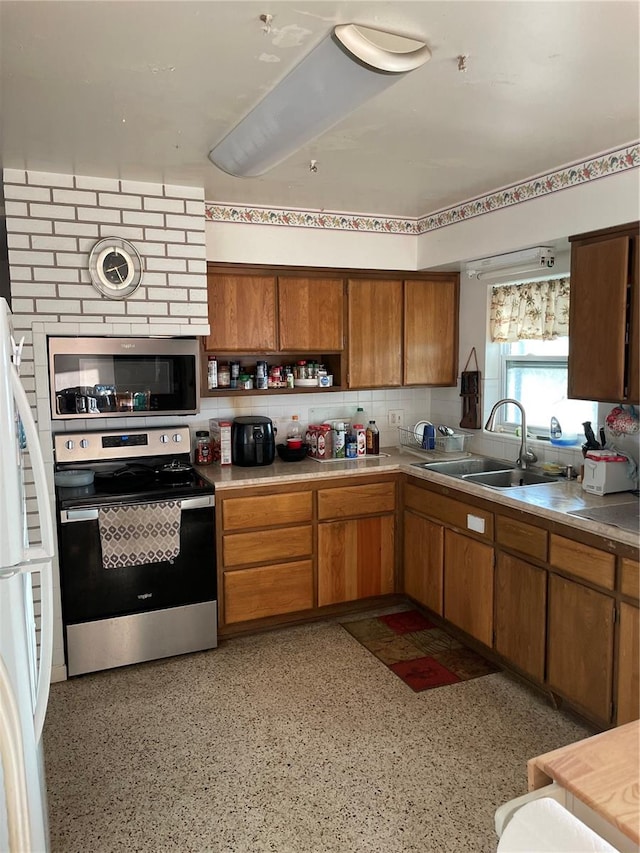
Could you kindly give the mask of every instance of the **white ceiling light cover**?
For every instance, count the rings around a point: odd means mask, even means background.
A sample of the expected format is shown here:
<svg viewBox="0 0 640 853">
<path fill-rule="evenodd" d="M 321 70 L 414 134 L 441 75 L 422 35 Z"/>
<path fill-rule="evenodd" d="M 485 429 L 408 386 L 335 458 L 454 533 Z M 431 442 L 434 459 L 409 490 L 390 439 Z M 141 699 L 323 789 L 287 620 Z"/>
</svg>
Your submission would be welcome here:
<svg viewBox="0 0 640 853">
<path fill-rule="evenodd" d="M 431 58 L 431 52 L 423 42 L 397 35 L 350 24 L 338 26 L 297 66 L 220 142 L 209 153 L 209 158 L 217 167 L 234 176 L 251 177 L 263 174 L 281 162 L 303 145 L 327 130 L 365 101 L 387 88 L 407 73 L 421 66 Z"/>
</svg>

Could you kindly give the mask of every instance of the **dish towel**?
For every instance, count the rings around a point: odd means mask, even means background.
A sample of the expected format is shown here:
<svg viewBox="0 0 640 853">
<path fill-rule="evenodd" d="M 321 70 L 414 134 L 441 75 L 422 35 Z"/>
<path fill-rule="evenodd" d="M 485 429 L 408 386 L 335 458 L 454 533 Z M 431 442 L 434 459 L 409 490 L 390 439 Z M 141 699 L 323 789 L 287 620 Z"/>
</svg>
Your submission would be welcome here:
<svg viewBox="0 0 640 853">
<path fill-rule="evenodd" d="M 154 503 L 103 507 L 98 509 L 98 518 L 101 542 L 103 567 L 107 569 L 118 568 L 172 560 L 179 555 L 180 547 L 181 503 L 177 501 L 159 501 Z"/>
</svg>

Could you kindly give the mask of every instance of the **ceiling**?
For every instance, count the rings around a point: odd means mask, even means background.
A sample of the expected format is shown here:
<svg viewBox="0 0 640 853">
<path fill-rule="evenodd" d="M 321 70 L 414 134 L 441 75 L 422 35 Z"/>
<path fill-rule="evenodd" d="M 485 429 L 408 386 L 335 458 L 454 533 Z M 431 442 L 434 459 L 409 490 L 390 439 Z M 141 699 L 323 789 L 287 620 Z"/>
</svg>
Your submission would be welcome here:
<svg viewBox="0 0 640 853">
<path fill-rule="evenodd" d="M 0 162 L 3 167 L 203 186 L 207 201 L 362 213 L 415 218 L 637 139 L 639 132 L 639 3 L 594 0 L 486 2 L 482 0 L 362 0 L 358 2 L 218 0 L 74 0 L 0 0 L 1 135 Z M 432 52 L 431 62 L 404 77 L 262 177 L 234 178 L 213 167 L 206 154 L 248 111 L 338 23 L 352 22 L 425 40 Z M 265 32 L 259 15 L 272 14 L 271 32 Z M 466 72 L 457 70 L 460 55 L 468 56 Z M 318 172 L 309 171 L 310 159 L 317 160 Z"/>
</svg>

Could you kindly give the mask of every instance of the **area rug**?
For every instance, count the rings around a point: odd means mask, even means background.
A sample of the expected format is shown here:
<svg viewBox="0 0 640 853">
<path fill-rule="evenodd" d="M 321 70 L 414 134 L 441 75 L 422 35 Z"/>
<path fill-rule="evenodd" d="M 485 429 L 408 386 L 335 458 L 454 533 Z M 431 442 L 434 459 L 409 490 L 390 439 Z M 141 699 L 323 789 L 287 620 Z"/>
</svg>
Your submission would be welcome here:
<svg viewBox="0 0 640 853">
<path fill-rule="evenodd" d="M 476 678 L 499 671 L 497 667 L 433 624 L 416 609 L 391 614 L 341 623 L 343 627 L 369 651 L 390 669 L 415 692 L 419 692 Z"/>
</svg>

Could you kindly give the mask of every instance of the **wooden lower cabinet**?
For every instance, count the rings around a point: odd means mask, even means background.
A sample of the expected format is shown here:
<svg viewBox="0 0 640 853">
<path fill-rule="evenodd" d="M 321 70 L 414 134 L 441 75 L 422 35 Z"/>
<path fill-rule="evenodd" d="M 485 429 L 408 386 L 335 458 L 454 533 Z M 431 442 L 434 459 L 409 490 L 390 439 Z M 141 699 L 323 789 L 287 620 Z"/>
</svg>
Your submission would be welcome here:
<svg viewBox="0 0 640 853">
<path fill-rule="evenodd" d="M 225 621 L 229 624 L 306 610 L 313 607 L 313 566 L 310 560 L 224 572 L 223 590 L 225 605 Z"/>
<path fill-rule="evenodd" d="M 409 510 L 404 511 L 404 592 L 415 600 L 439 615 L 443 615 L 443 573 L 444 529 L 442 525 L 433 522 Z"/>
<path fill-rule="evenodd" d="M 444 536 L 444 617 L 458 627 L 490 648 L 492 644 L 493 628 L 494 552 L 492 546 L 483 543 L 449 529 L 445 529 Z"/>
<path fill-rule="evenodd" d="M 616 700 L 616 724 L 620 725 L 638 719 L 640 715 L 640 687 L 639 664 L 640 634 L 640 610 L 632 605 L 622 602 L 620 606 L 618 661 Z"/>
<path fill-rule="evenodd" d="M 394 592 L 395 546 L 395 515 L 384 515 L 325 522 L 318 525 L 318 606 L 333 604 L 386 594 Z"/>
<path fill-rule="evenodd" d="M 495 572 L 495 650 L 524 672 L 540 682 L 544 681 L 547 571 L 518 558 L 501 552 L 497 554 Z"/>
<path fill-rule="evenodd" d="M 614 599 L 610 596 L 551 573 L 549 579 L 548 635 L 547 648 L 547 686 L 559 695 L 576 704 L 598 720 L 608 724 L 611 720 L 614 635 Z"/>
</svg>

